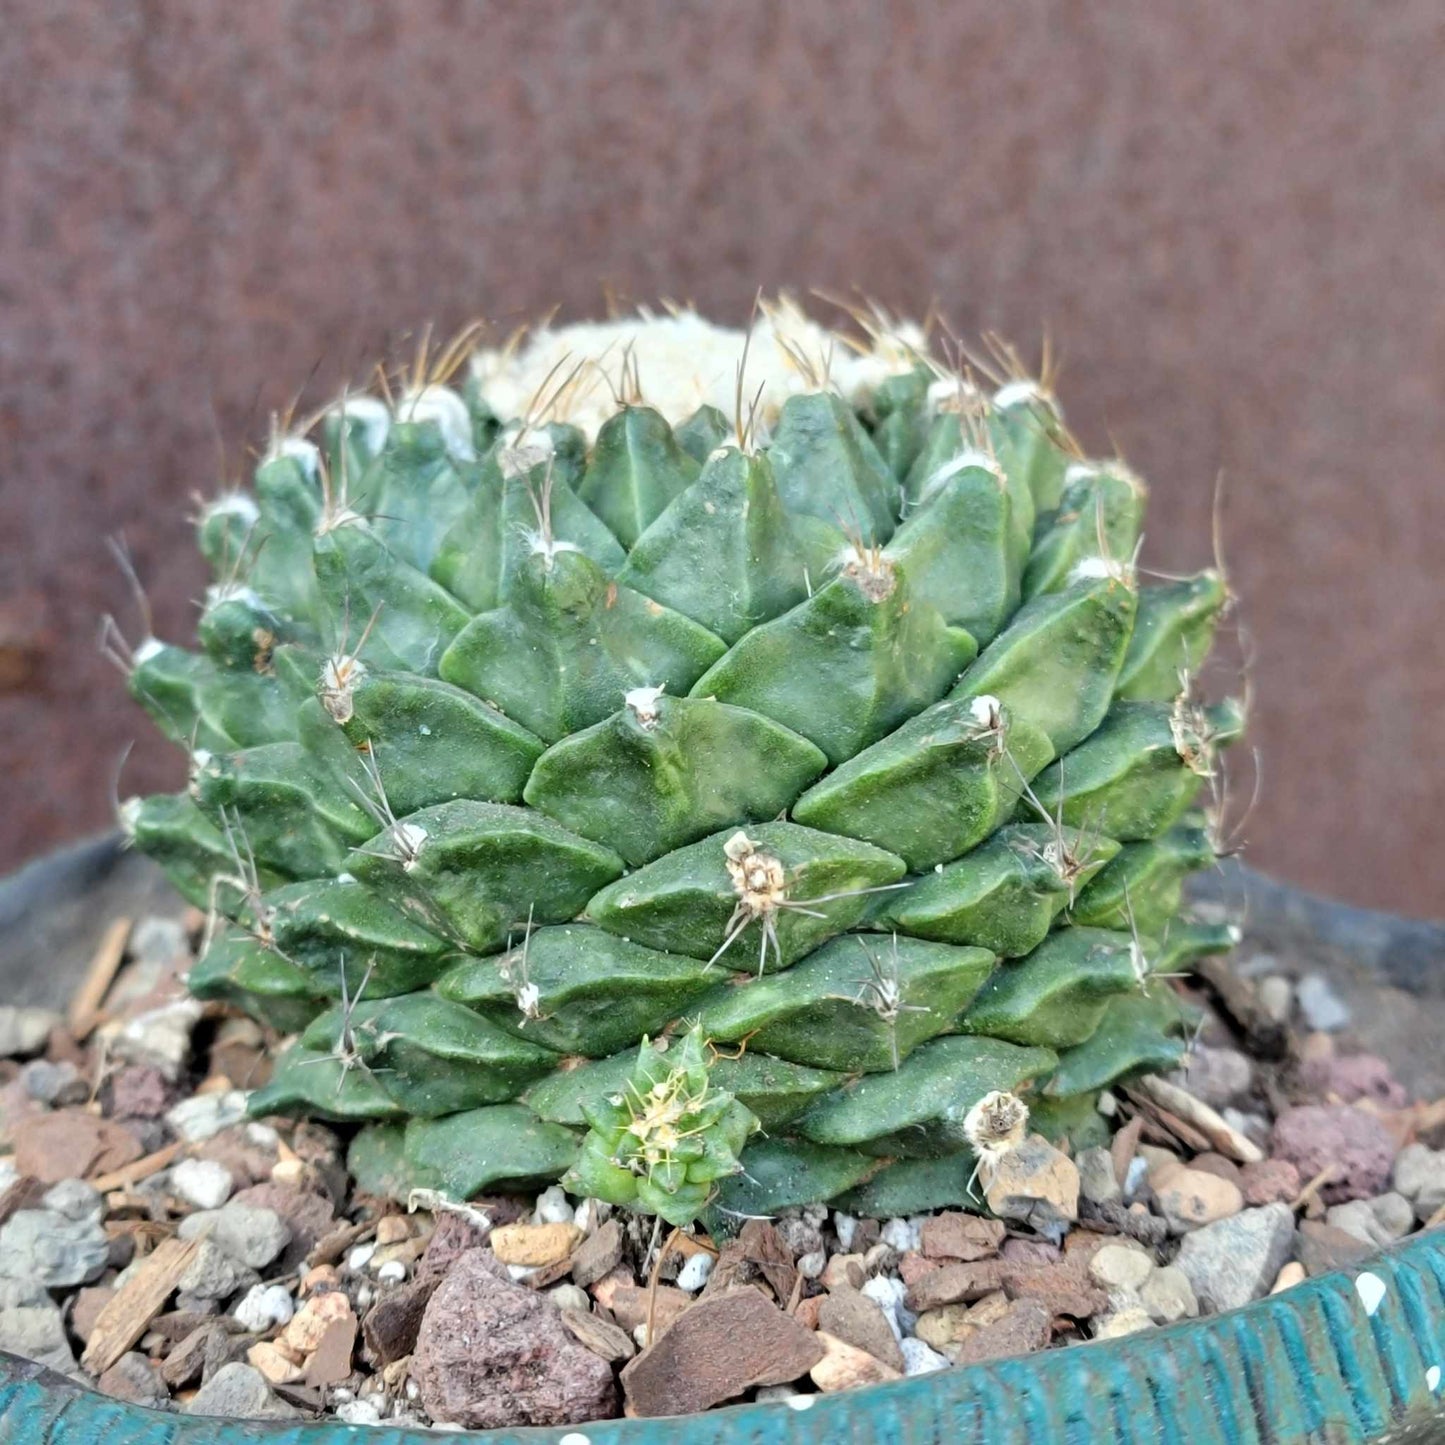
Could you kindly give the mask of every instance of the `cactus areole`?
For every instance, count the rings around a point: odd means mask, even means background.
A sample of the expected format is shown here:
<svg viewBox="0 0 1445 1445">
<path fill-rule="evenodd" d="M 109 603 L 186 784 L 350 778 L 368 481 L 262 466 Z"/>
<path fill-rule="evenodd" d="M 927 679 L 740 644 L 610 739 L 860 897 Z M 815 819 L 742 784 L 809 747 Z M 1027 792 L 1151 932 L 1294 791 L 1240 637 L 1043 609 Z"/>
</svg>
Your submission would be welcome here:
<svg viewBox="0 0 1445 1445">
<path fill-rule="evenodd" d="M 939 361 L 919 330 L 869 312 L 854 339 L 831 335 L 786 302 L 764 310 L 745 336 L 684 313 L 541 331 L 505 349 L 423 356 L 386 396 L 346 395 L 305 433 L 279 424 L 249 490 L 220 495 L 201 512 L 199 543 L 213 571 L 193 649 L 111 633 L 133 695 L 192 759 L 187 790 L 123 803 L 124 829 L 210 917 L 192 991 L 237 1005 L 290 1038 L 252 1110 L 353 1122 L 352 1168 L 378 1190 L 438 1189 L 455 1198 L 551 1181 L 682 1224 L 710 1205 L 733 1216 L 828 1200 L 870 1213 L 967 1204 L 978 1165 L 1006 1146 L 979 1123 L 1024 1100 L 1031 1128 L 1056 1137 L 1099 1130 L 1098 1091 L 1127 1074 L 1177 1062 L 1188 1021 L 1163 975 L 1230 944 L 1229 931 L 1180 917 L 1181 885 L 1217 848 L 1220 748 L 1241 731 L 1241 708 L 1199 699 L 1196 679 L 1229 596 L 1220 572 L 1149 583 L 1135 572 L 1146 488 L 1122 461 L 1083 458 L 1051 393 L 1000 347 L 994 376 Z"/>
</svg>

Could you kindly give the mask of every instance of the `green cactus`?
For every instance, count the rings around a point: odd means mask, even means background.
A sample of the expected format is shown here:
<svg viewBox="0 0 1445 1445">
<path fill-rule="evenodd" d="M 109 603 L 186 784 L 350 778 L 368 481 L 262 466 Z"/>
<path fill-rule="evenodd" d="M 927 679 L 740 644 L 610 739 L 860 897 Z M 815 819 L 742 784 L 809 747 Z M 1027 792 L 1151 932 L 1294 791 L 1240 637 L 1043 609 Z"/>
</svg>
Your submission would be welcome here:
<svg viewBox="0 0 1445 1445">
<path fill-rule="evenodd" d="M 519 352 L 479 352 L 459 390 L 422 364 L 395 404 L 353 395 L 323 417 L 316 441 L 281 435 L 257 468 L 254 497 L 233 492 L 204 509 L 199 541 L 214 570 L 194 654 L 148 637 L 124 655 L 131 693 L 193 758 L 186 792 L 124 804 L 125 830 L 213 920 L 190 986 L 296 1036 L 252 1106 L 357 1124 L 353 1157 L 366 1178 L 467 1192 L 548 1180 L 681 1223 L 711 1202 L 745 1213 L 834 1198 L 897 1209 L 966 1202 L 974 1162 L 964 1120 L 987 1093 L 1031 1095 L 1053 1128 L 1076 1128 L 1099 1090 L 1124 1074 L 1177 1061 L 1186 1018 L 1159 975 L 1229 939 L 1177 920 L 1184 875 L 1212 861 L 1219 755 L 1243 726 L 1238 706 L 1198 704 L 1191 689 L 1229 595 L 1219 573 L 1141 587 L 1134 568 L 1146 488 L 1122 462 L 1084 463 L 1046 386 L 1011 373 L 991 396 L 929 357 L 917 333 L 873 321 L 855 356 L 784 304 L 755 325 L 750 347 L 688 314 L 540 335 Z"/>
</svg>

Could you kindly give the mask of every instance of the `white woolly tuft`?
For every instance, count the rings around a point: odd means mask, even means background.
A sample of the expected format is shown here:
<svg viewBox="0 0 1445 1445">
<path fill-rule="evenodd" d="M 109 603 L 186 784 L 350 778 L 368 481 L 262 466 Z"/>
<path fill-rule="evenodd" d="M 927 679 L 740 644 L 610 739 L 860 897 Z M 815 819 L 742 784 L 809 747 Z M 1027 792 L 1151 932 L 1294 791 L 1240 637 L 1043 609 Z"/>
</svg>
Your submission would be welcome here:
<svg viewBox="0 0 1445 1445">
<path fill-rule="evenodd" d="M 483 402 L 499 418 L 523 416 L 536 404 L 535 422 L 558 421 L 577 425 L 590 439 L 617 409 L 613 390 L 626 356 L 640 382 L 643 400 L 676 426 L 704 404 L 714 405 L 731 419 L 736 405 L 737 370 L 747 344 L 743 391 L 749 402 L 761 390 L 758 418 L 769 427 L 790 395 L 817 389 L 801 372 L 790 350 L 821 373 L 828 366 L 831 384 L 849 401 L 865 399 L 883 378 L 911 370 L 916 361 L 905 345 L 880 345 L 867 355 L 855 355 L 830 332 L 783 302 L 760 314 L 749 333 L 715 325 L 689 309 L 658 317 L 647 312 L 606 322 L 576 324 L 534 333 L 514 351 L 481 350 L 472 357 L 472 370 Z M 893 329 L 904 341 L 914 335 L 904 325 Z M 562 382 L 581 363 L 569 385 Z"/>
<path fill-rule="evenodd" d="M 995 718 L 1001 710 L 999 699 L 991 695 L 984 694 L 974 698 L 970 705 L 970 712 L 974 719 L 982 726 L 992 726 Z"/>
<path fill-rule="evenodd" d="M 117 808 L 117 821 L 123 833 L 129 838 L 134 837 L 142 804 L 141 798 L 137 796 L 131 796 L 120 803 Z"/>
<path fill-rule="evenodd" d="M 165 650 L 166 644 L 153 636 L 148 636 L 137 645 L 132 653 L 134 664 L 137 666 L 149 660 Z"/>
<path fill-rule="evenodd" d="M 240 517 L 248 526 L 259 520 L 259 507 L 253 498 L 247 493 L 237 491 L 223 494 L 207 504 L 204 510 L 204 520 L 215 516 L 232 515 Z"/>
<path fill-rule="evenodd" d="M 305 437 L 284 436 L 274 440 L 263 461 L 270 462 L 282 458 L 289 458 L 298 462 L 309 481 L 315 482 L 319 479 L 321 468 L 321 456 L 319 448 Z"/>
<path fill-rule="evenodd" d="M 362 449 L 370 456 L 377 456 L 384 446 L 391 426 L 392 416 L 386 404 L 378 398 L 366 395 L 348 395 L 335 410 L 345 422 L 359 429 Z"/>
<path fill-rule="evenodd" d="M 999 481 L 1003 482 L 1003 472 L 995 457 L 980 449 L 974 448 L 965 448 L 939 467 L 926 479 L 920 499 L 920 504 L 929 500 L 947 482 L 969 468 L 983 469 Z"/>
<path fill-rule="evenodd" d="M 1026 403 L 1051 400 L 1038 381 L 1027 378 L 1020 378 L 1004 385 L 995 392 L 993 400 L 996 408 L 1003 410 Z"/>
<path fill-rule="evenodd" d="M 1070 571 L 1068 579 L 1070 583 L 1087 580 L 1098 580 L 1106 578 L 1132 586 L 1134 581 L 1134 570 L 1131 563 L 1116 561 L 1100 556 L 1082 558 Z"/>
<path fill-rule="evenodd" d="M 248 585 L 241 583 L 222 583 L 209 585 L 205 593 L 205 605 L 206 611 L 229 601 L 240 601 L 258 610 L 262 609 L 265 605 L 257 592 Z"/>
<path fill-rule="evenodd" d="M 427 830 L 420 825 L 409 822 L 401 822 L 395 825 L 394 833 L 398 850 L 413 861 L 429 836 Z"/>
<path fill-rule="evenodd" d="M 406 394 L 397 405 L 397 419 L 402 422 L 433 423 L 438 427 L 447 451 L 454 459 L 469 462 L 476 459 L 470 414 L 462 397 L 448 387 L 433 384 Z"/>
<path fill-rule="evenodd" d="M 636 687 L 626 692 L 624 700 L 625 705 L 633 714 L 639 723 L 646 727 L 656 723 L 659 713 L 658 703 L 664 692 L 664 687 Z"/>
</svg>

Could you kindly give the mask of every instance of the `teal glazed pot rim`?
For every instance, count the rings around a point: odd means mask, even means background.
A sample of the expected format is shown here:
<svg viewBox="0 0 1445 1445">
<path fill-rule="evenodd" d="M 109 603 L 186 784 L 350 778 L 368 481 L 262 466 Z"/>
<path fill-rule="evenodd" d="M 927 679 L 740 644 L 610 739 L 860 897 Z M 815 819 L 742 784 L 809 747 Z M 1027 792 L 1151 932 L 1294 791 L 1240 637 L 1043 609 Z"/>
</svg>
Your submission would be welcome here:
<svg viewBox="0 0 1445 1445">
<path fill-rule="evenodd" d="M 1230 1313 L 1115 1340 L 948 1370 L 855 1391 L 732 1407 L 695 1416 L 451 1434 L 324 1422 L 234 1421 L 153 1411 L 103 1397 L 33 1363 L 0 1353 L 0 1445 L 391 1445 L 415 1445 L 449 1439 L 504 1445 L 917 1445 L 1284 1445 L 1445 1441 L 1445 1230 L 1437 1229 L 1409 1240 L 1357 1267 L 1320 1277 Z"/>
</svg>

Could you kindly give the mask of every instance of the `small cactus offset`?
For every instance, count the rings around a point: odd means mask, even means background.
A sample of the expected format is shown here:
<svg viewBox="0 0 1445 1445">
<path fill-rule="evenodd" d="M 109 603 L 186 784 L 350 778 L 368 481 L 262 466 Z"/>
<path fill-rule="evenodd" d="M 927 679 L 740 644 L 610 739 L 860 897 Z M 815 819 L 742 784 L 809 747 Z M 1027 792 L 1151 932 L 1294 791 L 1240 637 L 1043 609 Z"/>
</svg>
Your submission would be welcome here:
<svg viewBox="0 0 1445 1445">
<path fill-rule="evenodd" d="M 744 338 L 686 312 L 541 332 L 501 350 L 426 352 L 385 398 L 349 394 L 304 430 L 278 424 L 249 491 L 227 492 L 202 510 L 198 540 L 213 570 L 195 649 L 107 634 L 134 696 L 192 759 L 186 791 L 124 803 L 124 829 L 208 915 L 207 945 L 189 984 L 293 1036 L 252 1108 L 353 1122 L 352 1167 L 378 1188 L 442 1190 L 453 1198 L 552 1181 L 680 1224 L 711 1204 L 743 1214 L 826 1200 L 899 1212 L 969 1202 L 982 1100 L 1021 1098 L 1046 1135 L 1102 1128 L 1092 1101 L 1117 1078 L 1177 1063 L 1189 1022 L 1163 977 L 1231 943 L 1230 930 L 1180 917 L 1183 879 L 1223 848 L 1221 749 L 1242 731 L 1242 707 L 1202 700 L 1196 682 L 1230 595 L 1220 571 L 1144 584 L 1135 566 L 1147 491 L 1124 463 L 1083 458 L 1051 393 L 998 347 L 994 374 L 940 361 L 919 329 L 860 312 L 861 336 L 834 337 L 786 302 L 765 309 Z"/>
</svg>

